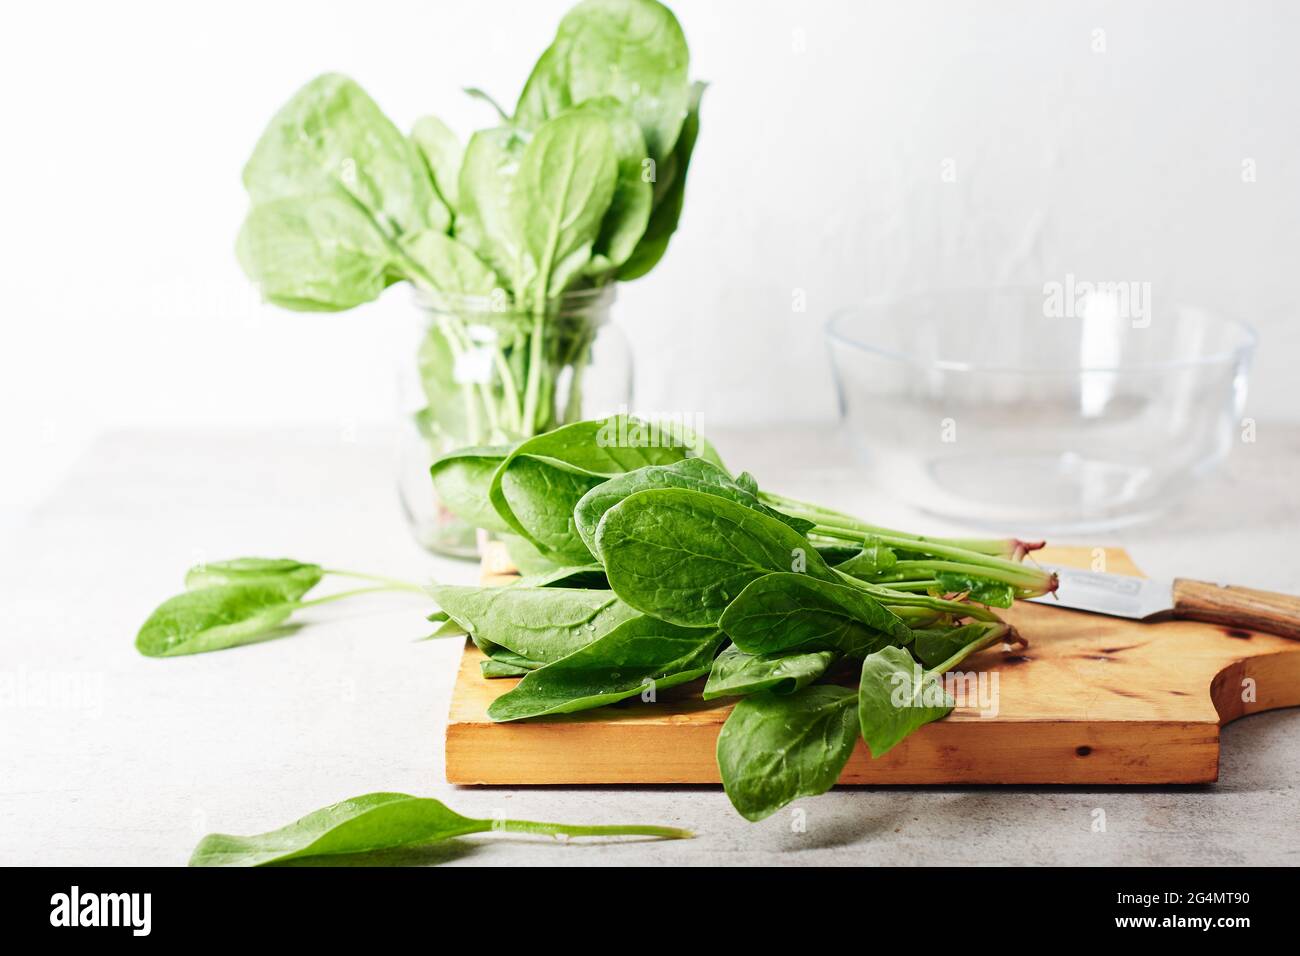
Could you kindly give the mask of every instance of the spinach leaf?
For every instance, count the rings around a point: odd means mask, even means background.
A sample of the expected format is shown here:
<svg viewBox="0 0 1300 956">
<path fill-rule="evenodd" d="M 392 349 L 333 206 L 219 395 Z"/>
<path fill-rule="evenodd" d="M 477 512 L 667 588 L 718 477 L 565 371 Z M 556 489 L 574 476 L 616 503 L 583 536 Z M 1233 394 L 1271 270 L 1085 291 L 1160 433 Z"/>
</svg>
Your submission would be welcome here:
<svg viewBox="0 0 1300 956">
<path fill-rule="evenodd" d="M 168 657 L 218 650 L 263 641 L 289 632 L 284 626 L 294 611 L 370 593 L 390 591 L 426 592 L 422 585 L 379 575 L 338 569 L 331 569 L 290 559 L 241 558 L 192 567 L 186 576 L 187 591 L 163 602 L 142 625 L 136 637 L 136 649 L 145 656 Z M 301 600 L 326 574 L 365 581 L 366 586 L 305 601 Z"/>
<path fill-rule="evenodd" d="M 296 93 L 272 119 L 244 169 L 243 182 L 255 205 L 291 197 L 330 196 L 348 200 L 371 219 L 380 232 L 391 239 L 426 229 L 445 232 L 450 225 L 451 215 L 436 193 L 418 151 L 356 83 L 343 75 L 327 74 L 314 79 Z"/>
<path fill-rule="evenodd" d="M 915 632 L 916 636 L 912 649 L 913 653 L 928 669 L 941 673 L 953 669 L 969 656 L 1005 638 L 1010 632 L 1010 627 L 1002 621 L 989 622 L 977 621 L 959 627 L 947 629 L 931 629 Z"/>
<path fill-rule="evenodd" d="M 601 476 L 593 476 L 555 462 L 524 454 L 510 459 L 507 467 L 500 467 L 492 487 L 499 494 L 493 500 L 498 516 L 505 518 L 512 530 L 519 531 L 549 559 L 566 564 L 584 563 L 592 558 L 576 531 L 573 509 L 585 494 L 604 480 Z M 505 510 L 500 506 L 499 501 L 505 501 Z"/>
<path fill-rule="evenodd" d="M 250 583 L 278 588 L 285 597 L 291 600 L 299 599 L 321 581 L 324 571 L 319 565 L 300 562 L 292 559 L 239 558 L 195 566 L 186 573 L 185 583 L 187 588 L 196 589 L 221 585 Z"/>
<path fill-rule="evenodd" d="M 524 657 L 498 645 L 488 643 L 482 649 L 487 659 L 480 662 L 480 669 L 484 678 L 521 677 L 534 670 L 544 666 L 543 662 Z M 429 621 L 438 622 L 439 625 L 425 640 L 447 637 L 467 636 L 468 632 L 462 624 L 441 610 L 429 616 Z"/>
<path fill-rule="evenodd" d="M 456 223 L 457 238 L 469 245 L 496 273 L 506 278 L 517 297 L 525 282 L 522 243 L 511 211 L 517 176 L 527 141 L 521 131 L 509 126 L 477 131 L 467 143 L 462 163 L 458 188 L 460 203 Z"/>
<path fill-rule="evenodd" d="M 870 577 L 888 570 L 898 562 L 895 552 L 871 538 L 867 538 L 861 548 L 852 557 L 835 565 L 839 570 L 857 577 Z"/>
<path fill-rule="evenodd" d="M 955 628 L 924 629 L 915 631 L 915 640 L 911 650 L 926 668 L 931 668 L 951 658 L 956 652 L 984 635 L 987 625 L 983 622 L 974 622 Z"/>
<path fill-rule="evenodd" d="M 569 713 L 605 705 L 643 693 L 649 686 L 661 691 L 708 674 L 714 655 L 723 639 L 721 632 L 675 626 L 647 616 L 636 616 L 571 655 L 526 675 L 519 685 L 492 703 L 487 713 L 494 721 L 508 721 L 554 714 Z"/>
<path fill-rule="evenodd" d="M 937 571 L 934 576 L 943 591 L 957 594 L 966 593 L 969 600 L 985 605 L 1002 608 L 1011 608 L 1015 598 L 1015 590 L 1012 585 L 979 577 L 968 573 L 958 573 L 946 571 Z"/>
<path fill-rule="evenodd" d="M 432 482 L 441 502 L 459 517 L 475 527 L 503 533 L 509 532 L 509 526 L 499 517 L 488 496 L 495 471 L 510 453 L 510 446 L 474 446 L 460 449 L 438 458 L 431 467 Z"/>
<path fill-rule="evenodd" d="M 438 624 L 434 631 L 422 640 L 426 640 L 444 637 L 461 636 L 467 636 L 468 633 L 461 624 L 448 616 L 445 612 L 437 611 L 427 617 L 429 621 Z"/>
<path fill-rule="evenodd" d="M 614 143 L 609 124 L 592 112 L 580 111 L 558 115 L 542 124 L 524 150 L 509 204 L 510 221 L 524 254 L 522 276 L 529 277 L 515 288 L 520 298 L 530 302 L 535 313 L 544 313 L 547 301 L 559 295 L 588 263 L 605 214 L 610 206 L 618 177 Z"/>
<path fill-rule="evenodd" d="M 755 579 L 732 601 L 721 616 L 721 627 L 740 649 L 749 653 L 764 654 L 788 651 L 836 650 L 852 657 L 862 657 L 884 646 L 909 643 L 913 636 L 907 625 L 886 607 L 870 596 L 855 588 L 816 579 L 802 573 L 776 572 Z"/>
<path fill-rule="evenodd" d="M 689 458 L 667 465 L 647 466 L 610 479 L 593 488 L 584 495 L 573 509 L 573 516 L 577 531 L 584 544 L 597 557 L 595 538 L 597 527 L 607 511 L 628 496 L 642 490 L 668 487 L 683 488 L 723 497 L 780 520 L 801 533 L 811 528 L 812 523 L 802 519 L 788 517 L 763 504 L 754 493 L 716 465 L 702 458 Z"/>
<path fill-rule="evenodd" d="M 605 565 L 611 588 L 628 604 L 661 619 L 686 626 L 715 627 L 732 600 L 757 577 L 805 565 L 807 573 L 828 581 L 836 578 L 804 537 L 777 519 L 716 495 L 676 487 L 637 491 L 609 510 L 596 529 L 596 548 Z"/>
<path fill-rule="evenodd" d="M 828 565 L 839 569 L 842 564 L 860 553 L 861 548 L 843 544 L 826 544 L 818 542 L 816 546 L 817 551 Z"/>
<path fill-rule="evenodd" d="M 915 730 L 929 722 L 943 718 L 951 711 L 955 703 L 932 672 L 924 672 L 905 649 L 888 647 L 864 658 L 858 697 L 858 713 L 861 732 L 874 758 L 882 756 Z"/>
<path fill-rule="evenodd" d="M 533 671 L 545 666 L 542 662 L 529 659 L 516 654 L 498 646 L 494 646 L 489 649 L 489 658 L 479 664 L 483 676 L 488 678 L 509 677 L 522 677 Z"/>
<path fill-rule="evenodd" d="M 620 281 L 628 281 L 641 277 L 654 268 L 665 253 L 671 238 L 678 226 L 684 204 L 686 177 L 699 130 L 699 110 L 705 84 L 696 82 L 691 89 L 689 107 L 684 125 L 671 157 L 671 179 L 661 197 L 657 196 L 650 220 L 643 235 L 629 259 L 619 268 L 618 277 Z"/>
<path fill-rule="evenodd" d="M 740 699 L 724 725 L 717 742 L 717 761 L 726 793 L 737 810 L 750 821 L 761 820 L 799 797 L 822 794 L 836 783 L 858 739 L 854 708 L 856 696 L 852 690 L 834 685 L 813 685 L 789 695 L 760 694 Z"/>
<path fill-rule="evenodd" d="M 564 426 L 522 442 L 498 465 L 488 492 L 496 512 L 511 530 L 532 544 L 544 556 L 570 563 L 589 560 L 588 548 L 578 534 L 573 511 L 586 493 L 608 478 L 647 465 L 672 463 L 686 458 L 690 451 L 684 444 L 629 435 L 629 416 L 615 416 L 605 419 L 580 422 Z"/>
<path fill-rule="evenodd" d="M 346 199 L 329 195 L 304 197 L 296 196 L 261 203 L 250 210 L 237 239 L 236 253 L 241 266 L 268 302 L 297 311 L 342 311 L 373 300 L 390 284 L 396 253 L 362 210 Z"/>
<path fill-rule="evenodd" d="M 430 115 L 417 120 L 412 129 L 411 138 L 421 155 L 438 195 L 446 206 L 453 211 L 459 207 L 459 177 L 464 151 L 454 132 L 437 117 Z"/>
<path fill-rule="evenodd" d="M 671 12 L 656 0 L 585 0 L 570 11 L 561 22 L 554 44 L 545 52 L 529 78 L 516 109 L 516 122 L 535 127 L 560 111 L 595 97 L 612 96 L 627 105 L 642 129 L 648 155 L 659 164 L 677 142 L 689 101 L 689 52 L 679 24 Z"/>
<path fill-rule="evenodd" d="M 206 586 L 174 596 L 159 606 L 143 624 L 136 638 L 136 648 L 143 656 L 166 657 L 218 650 L 269 639 L 299 605 L 294 598 L 287 596 L 280 582 L 268 584 L 255 579 L 251 582 Z"/>
<path fill-rule="evenodd" d="M 789 694 L 801 689 L 823 675 L 839 655 L 834 651 L 817 651 L 802 653 L 763 655 L 748 654 L 732 644 L 715 659 L 702 695 L 706 701 L 725 696 L 740 696 L 769 691 L 776 694 Z"/>
<path fill-rule="evenodd" d="M 441 233 L 427 230 L 403 238 L 401 246 L 408 256 L 420 266 L 438 292 L 457 296 L 488 296 L 502 285 L 502 281 L 490 267 L 482 261 L 468 245 Z"/>
<path fill-rule="evenodd" d="M 606 418 L 572 423 L 536 436 L 516 446 L 512 458 L 527 455 L 544 460 L 553 465 L 607 478 L 649 465 L 667 464 L 685 459 L 692 454 L 691 438 L 673 431 L 654 431 L 650 424 L 626 415 L 617 415 Z"/>
<path fill-rule="evenodd" d="M 529 575 L 522 576 L 507 586 L 520 587 L 564 587 L 597 590 L 608 590 L 608 582 L 602 566 L 597 564 L 563 566 Z"/>
<path fill-rule="evenodd" d="M 450 225 L 451 214 L 435 190 L 418 150 L 384 115 L 360 87 L 346 77 L 328 73 L 307 84 L 273 118 L 244 169 L 244 183 L 253 204 L 237 243 L 238 260 L 269 302 L 300 311 L 338 311 L 375 299 L 388 284 L 403 278 L 431 287 L 432 279 L 409 254 L 403 243 L 421 232 L 443 233 Z"/>
<path fill-rule="evenodd" d="M 536 668 L 511 663 L 492 658 L 480 662 L 481 675 L 486 679 L 511 678 L 522 678 Z M 538 663 L 537 667 L 543 666 Z"/>
<path fill-rule="evenodd" d="M 190 858 L 189 866 L 259 866 L 317 857 L 358 854 L 425 844 L 472 833 L 495 831 L 581 837 L 631 835 L 676 838 L 691 837 L 689 831 L 657 826 L 582 826 L 501 819 L 477 819 L 464 817 L 434 798 L 419 798 L 399 793 L 372 793 L 345 800 L 316 811 L 278 830 L 247 837 L 213 834 L 203 837 Z"/>
<path fill-rule="evenodd" d="M 584 270 L 584 274 L 599 276 L 615 269 L 630 257 L 648 224 L 653 204 L 653 184 L 645 177 L 646 147 L 642 131 L 624 105 L 612 97 L 602 97 L 586 101 L 574 109 L 580 112 L 590 112 L 604 119 L 610 129 L 614 154 L 617 164 L 617 176 L 611 202 L 602 220 L 592 251 L 592 257 Z"/>
<path fill-rule="evenodd" d="M 557 36 L 556 40 L 543 52 L 529 75 L 516 106 L 513 122 L 525 128 L 534 128 L 550 117 L 560 114 L 575 105 L 568 84 L 567 40 Z"/>
<path fill-rule="evenodd" d="M 506 550 L 511 562 L 521 575 L 528 576 L 545 574 L 570 565 L 559 562 L 542 553 L 530 542 L 514 534 L 502 534 L 501 537 L 506 546 Z"/>
<path fill-rule="evenodd" d="M 502 647 L 524 658 L 548 664 L 561 659 L 598 639 L 623 622 L 637 616 L 637 612 L 621 601 L 612 592 L 550 587 L 481 587 L 435 585 L 429 590 L 442 610 L 461 625 L 481 649 L 490 656 L 494 647 Z"/>
</svg>

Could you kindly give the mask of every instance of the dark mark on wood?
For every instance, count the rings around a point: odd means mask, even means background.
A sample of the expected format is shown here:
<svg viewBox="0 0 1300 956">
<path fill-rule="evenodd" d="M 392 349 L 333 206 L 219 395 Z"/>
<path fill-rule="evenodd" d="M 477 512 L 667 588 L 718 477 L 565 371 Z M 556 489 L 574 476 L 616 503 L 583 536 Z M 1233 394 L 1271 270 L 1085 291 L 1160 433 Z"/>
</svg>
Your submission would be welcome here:
<svg viewBox="0 0 1300 956">
<path fill-rule="evenodd" d="M 1076 748 L 1076 754 L 1081 757 L 1086 757 L 1092 753 L 1092 747 L 1085 745 Z"/>
<path fill-rule="evenodd" d="M 1228 636 L 1235 639 L 1248 640 L 1254 637 L 1252 633 L 1241 629 L 1231 628 L 1225 628 L 1224 633 Z"/>
</svg>

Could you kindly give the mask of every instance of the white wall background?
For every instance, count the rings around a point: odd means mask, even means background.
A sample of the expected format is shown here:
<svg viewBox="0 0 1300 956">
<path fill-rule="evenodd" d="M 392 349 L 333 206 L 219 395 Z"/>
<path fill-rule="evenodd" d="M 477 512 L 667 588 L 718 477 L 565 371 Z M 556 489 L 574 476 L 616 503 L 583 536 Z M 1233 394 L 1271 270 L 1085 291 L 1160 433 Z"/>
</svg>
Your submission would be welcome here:
<svg viewBox="0 0 1300 956">
<path fill-rule="evenodd" d="M 909 2 L 676 0 L 698 77 L 711 80 L 682 228 L 661 268 L 623 291 L 617 314 L 636 347 L 641 406 L 698 412 L 707 424 L 829 418 L 835 413 L 819 329 L 829 309 L 869 294 L 944 284 L 1042 283 L 1063 278 L 1152 281 L 1155 296 L 1216 303 L 1258 324 L 1264 337 L 1252 393 L 1252 415 L 1295 419 L 1300 332 L 1294 318 L 1300 201 L 1300 5 L 1280 2 Z M 246 205 L 238 172 L 268 117 L 302 82 L 325 69 L 351 73 L 401 126 L 434 111 L 463 133 L 492 122 L 486 108 L 458 92 L 473 83 L 511 103 L 569 0 L 446 0 L 342 2 L 225 2 L 202 5 L 155 2 L 7 4 L 0 16 L 0 87 L 4 92 L 0 164 L 0 423 L 4 428 L 0 507 L 11 513 L 34 501 L 96 434 L 111 427 L 387 424 L 392 418 L 394 366 L 410 344 L 414 318 L 400 287 L 377 304 L 340 316 L 296 315 L 259 305 L 236 266 L 231 246 Z M 943 161 L 952 159 L 956 182 L 941 180 Z M 1254 162 L 1256 182 L 1242 182 L 1244 160 Z M 807 311 L 792 308 L 796 289 L 806 294 Z"/>
</svg>

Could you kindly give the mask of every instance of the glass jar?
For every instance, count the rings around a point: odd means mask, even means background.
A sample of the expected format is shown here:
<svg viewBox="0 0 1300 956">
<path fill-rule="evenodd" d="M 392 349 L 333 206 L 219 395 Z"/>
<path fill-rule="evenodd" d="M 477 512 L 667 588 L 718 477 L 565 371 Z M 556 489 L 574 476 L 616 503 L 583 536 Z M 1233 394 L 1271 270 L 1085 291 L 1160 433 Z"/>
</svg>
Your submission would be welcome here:
<svg viewBox="0 0 1300 956">
<path fill-rule="evenodd" d="M 631 351 L 620 329 L 608 321 L 616 289 L 611 285 L 569 292 L 555 301 L 544 316 L 518 309 L 502 291 L 488 296 L 446 296 L 417 291 L 416 302 L 422 319 L 414 358 L 403 362 L 399 371 L 400 430 L 398 452 L 398 480 L 400 496 L 414 535 L 423 547 L 436 553 L 466 557 L 478 555 L 481 534 L 447 510 L 437 498 L 428 472 L 434 459 L 463 447 L 510 444 L 570 422 L 626 411 L 632 399 Z"/>
</svg>

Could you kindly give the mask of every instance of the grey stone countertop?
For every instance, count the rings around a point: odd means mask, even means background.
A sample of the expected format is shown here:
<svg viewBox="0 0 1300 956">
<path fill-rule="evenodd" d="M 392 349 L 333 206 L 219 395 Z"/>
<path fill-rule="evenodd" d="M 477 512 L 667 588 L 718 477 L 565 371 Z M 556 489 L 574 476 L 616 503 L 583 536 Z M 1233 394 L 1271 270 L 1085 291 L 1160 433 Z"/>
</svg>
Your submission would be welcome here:
<svg viewBox="0 0 1300 956">
<path fill-rule="evenodd" d="M 102 439 L 3 546 L 4 653 L 0 676 L 0 863 L 182 865 L 202 833 L 261 833 L 344 797 L 383 789 L 438 796 L 463 813 L 582 823 L 658 823 L 696 830 L 690 842 L 568 842 L 487 833 L 392 857 L 394 862 L 459 864 L 793 864 L 1300 864 L 1300 709 L 1259 714 L 1225 727 L 1218 784 L 1170 788 L 940 787 L 848 788 L 800 802 L 803 828 L 785 811 L 755 825 L 742 820 L 715 787 L 454 788 L 444 781 L 441 744 L 459 642 L 420 642 L 428 609 L 417 595 L 366 597 L 313 615 L 327 622 L 285 639 L 219 653 L 164 660 L 142 658 L 131 647 L 135 631 L 154 606 L 181 587 L 184 570 L 197 561 L 250 554 L 281 555 L 401 577 L 472 583 L 474 565 L 429 556 L 412 541 L 396 499 L 391 435 L 361 432 L 119 432 Z M 1122 544 L 1145 569 L 1299 593 L 1300 427 L 1264 426 L 1258 443 L 1236 449 L 1226 468 L 1162 521 L 1085 543 Z M 870 492 L 829 427 L 787 427 L 711 434 L 726 458 L 759 475 L 764 485 L 920 531 L 952 531 Z"/>
</svg>

